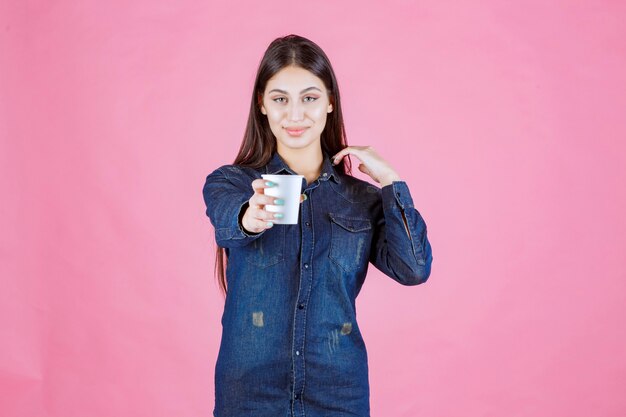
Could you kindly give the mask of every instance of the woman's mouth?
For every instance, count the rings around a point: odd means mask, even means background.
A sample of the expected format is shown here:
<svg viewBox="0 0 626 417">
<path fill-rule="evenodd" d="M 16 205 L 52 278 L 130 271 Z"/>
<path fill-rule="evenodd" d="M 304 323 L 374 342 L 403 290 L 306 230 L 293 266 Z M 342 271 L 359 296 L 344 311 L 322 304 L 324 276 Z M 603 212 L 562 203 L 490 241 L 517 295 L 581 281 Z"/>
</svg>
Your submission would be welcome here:
<svg viewBox="0 0 626 417">
<path fill-rule="evenodd" d="M 289 135 L 292 136 L 296 137 L 300 136 L 305 132 L 306 128 L 297 128 L 293 129 L 287 128 L 286 130 Z"/>
</svg>

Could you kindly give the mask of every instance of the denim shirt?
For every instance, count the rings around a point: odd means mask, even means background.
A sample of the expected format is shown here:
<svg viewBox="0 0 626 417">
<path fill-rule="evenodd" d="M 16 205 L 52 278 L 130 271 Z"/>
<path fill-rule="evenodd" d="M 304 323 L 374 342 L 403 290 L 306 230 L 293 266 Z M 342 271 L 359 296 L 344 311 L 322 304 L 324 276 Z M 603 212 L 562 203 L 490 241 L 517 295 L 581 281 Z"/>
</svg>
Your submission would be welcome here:
<svg viewBox="0 0 626 417">
<path fill-rule="evenodd" d="M 296 174 L 275 151 L 270 163 L 259 169 L 224 164 L 208 175 L 203 190 L 206 212 L 215 230 L 216 243 L 225 249 L 228 259 L 226 273 L 228 289 L 221 321 L 222 337 L 215 369 L 215 417 L 349 416 L 370 416 L 368 364 L 366 347 L 357 322 L 355 300 L 364 282 L 369 263 L 400 284 L 409 286 L 424 283 L 429 277 L 433 258 L 425 221 L 415 207 L 406 183 L 398 180 L 381 188 L 336 170 L 325 151 L 320 177 L 308 185 L 303 178 L 301 191 L 309 198 L 301 203 L 298 225 L 277 224 L 256 234 L 243 230 L 240 220 L 254 191 L 250 183 L 264 174 Z"/>
</svg>

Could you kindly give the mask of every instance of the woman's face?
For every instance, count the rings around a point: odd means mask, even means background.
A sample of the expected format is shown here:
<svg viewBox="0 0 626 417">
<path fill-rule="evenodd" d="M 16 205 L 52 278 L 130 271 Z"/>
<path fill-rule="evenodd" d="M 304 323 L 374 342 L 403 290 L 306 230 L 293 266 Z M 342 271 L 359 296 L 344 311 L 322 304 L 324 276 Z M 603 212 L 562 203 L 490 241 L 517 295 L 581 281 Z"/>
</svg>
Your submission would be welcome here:
<svg viewBox="0 0 626 417">
<path fill-rule="evenodd" d="M 299 67 L 288 66 L 276 73 L 267 83 L 263 97 L 261 112 L 267 116 L 270 128 L 277 140 L 278 151 L 284 148 L 290 148 L 299 149 L 311 146 L 320 146 L 320 137 L 326 123 L 328 113 L 332 112 L 332 106 L 329 102 L 327 91 L 322 80 L 307 70 Z"/>
</svg>

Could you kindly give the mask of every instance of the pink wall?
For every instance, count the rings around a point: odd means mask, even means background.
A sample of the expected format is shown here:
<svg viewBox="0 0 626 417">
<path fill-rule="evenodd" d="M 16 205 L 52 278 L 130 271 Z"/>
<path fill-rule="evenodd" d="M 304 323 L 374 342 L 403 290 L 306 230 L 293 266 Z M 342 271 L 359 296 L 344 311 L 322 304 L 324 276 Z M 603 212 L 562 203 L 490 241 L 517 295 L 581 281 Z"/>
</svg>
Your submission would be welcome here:
<svg viewBox="0 0 626 417">
<path fill-rule="evenodd" d="M 372 268 L 356 306 L 370 357 L 372 415 L 381 417 L 566 416 L 626 416 L 626 333 L 625 329 L 626 179 L 626 48 L 625 5 L 617 1 L 506 2 L 390 1 L 367 4 L 357 1 L 310 3 L 248 1 L 226 6 L 200 1 L 31 1 L 0 2 L 0 231 L 0 415 L 66 417 L 209 416 L 213 405 L 213 368 L 218 348 L 222 299 L 212 274 L 215 243 L 200 193 L 206 174 L 219 165 L 232 162 L 242 136 L 255 69 L 267 44 L 275 37 L 294 32 L 315 40 L 329 55 L 339 78 L 350 144 L 374 146 L 402 174 L 427 222 L 434 255 L 432 276 L 424 286 L 403 287 Z"/>
</svg>

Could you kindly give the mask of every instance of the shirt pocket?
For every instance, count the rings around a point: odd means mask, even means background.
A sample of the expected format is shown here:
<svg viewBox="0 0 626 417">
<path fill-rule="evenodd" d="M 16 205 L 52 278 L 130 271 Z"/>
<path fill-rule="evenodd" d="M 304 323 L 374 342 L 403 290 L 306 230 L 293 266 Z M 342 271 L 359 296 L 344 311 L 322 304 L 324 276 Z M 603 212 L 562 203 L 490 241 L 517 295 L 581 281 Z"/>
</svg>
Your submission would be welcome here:
<svg viewBox="0 0 626 417">
<path fill-rule="evenodd" d="M 260 268 L 265 268 L 279 263 L 283 261 L 285 256 L 285 226 L 280 226 L 276 223 L 271 229 L 267 229 L 262 236 L 254 240 L 249 244 L 242 247 L 243 253 L 243 257 L 247 263 Z"/>
<path fill-rule="evenodd" d="M 368 251 L 371 237 L 372 222 L 369 218 L 364 218 L 340 215 L 333 213 L 329 213 L 331 225 L 331 240 L 329 254 L 329 258 L 346 272 L 352 272 L 361 268 L 367 261 L 366 251 Z"/>
</svg>

